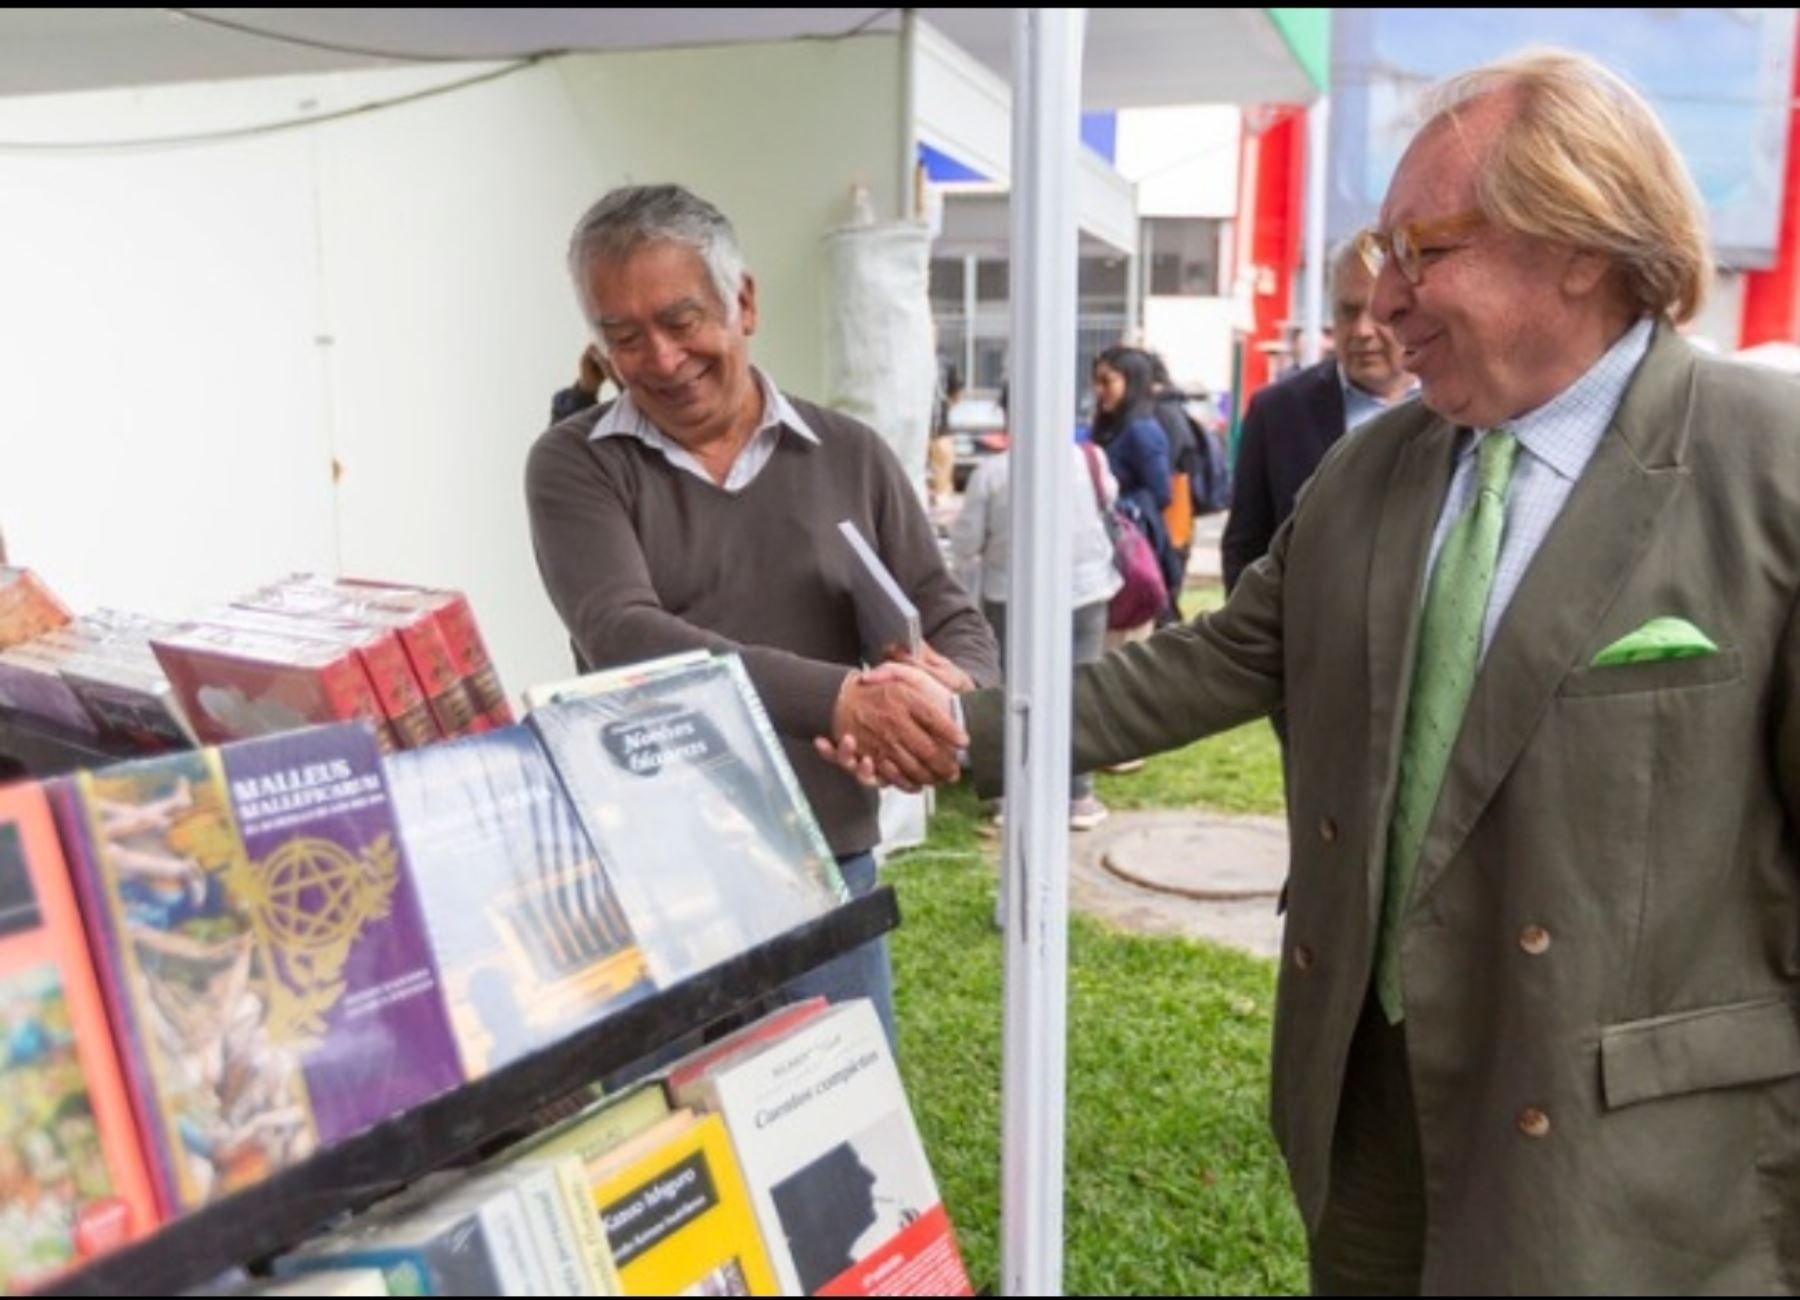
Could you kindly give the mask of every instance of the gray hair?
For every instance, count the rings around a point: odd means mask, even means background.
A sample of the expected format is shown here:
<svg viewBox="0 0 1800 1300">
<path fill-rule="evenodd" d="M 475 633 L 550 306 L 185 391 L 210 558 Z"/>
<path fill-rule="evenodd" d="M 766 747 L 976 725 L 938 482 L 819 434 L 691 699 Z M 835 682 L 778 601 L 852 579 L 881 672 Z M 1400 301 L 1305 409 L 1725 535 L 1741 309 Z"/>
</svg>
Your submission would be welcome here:
<svg viewBox="0 0 1800 1300">
<path fill-rule="evenodd" d="M 1347 270 L 1368 271 L 1362 258 L 1357 238 L 1353 236 L 1338 243 L 1330 252 L 1326 261 L 1325 292 L 1330 304 L 1335 304 L 1339 286 Z"/>
<path fill-rule="evenodd" d="M 623 186 L 610 191 L 584 213 L 572 233 L 568 248 L 568 266 L 585 318 L 597 324 L 587 282 L 587 270 L 595 260 L 622 261 L 646 245 L 667 242 L 687 247 L 700 256 L 728 321 L 736 321 L 739 293 L 744 277 L 744 264 L 731 223 L 716 207 L 680 185 Z"/>
</svg>

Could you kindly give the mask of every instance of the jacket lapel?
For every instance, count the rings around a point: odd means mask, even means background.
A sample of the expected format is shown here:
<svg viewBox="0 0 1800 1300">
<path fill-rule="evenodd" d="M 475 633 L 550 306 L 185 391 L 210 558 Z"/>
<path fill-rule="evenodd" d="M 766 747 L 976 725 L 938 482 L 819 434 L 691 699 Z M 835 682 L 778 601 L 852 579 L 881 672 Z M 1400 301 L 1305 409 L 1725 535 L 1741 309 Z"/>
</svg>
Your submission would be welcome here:
<svg viewBox="0 0 1800 1300">
<path fill-rule="evenodd" d="M 1593 641 L 1598 625 L 1654 536 L 1658 519 L 1687 476 L 1684 462 L 1692 365 L 1687 346 L 1661 325 L 1611 425 L 1532 562 L 1501 621 L 1475 684 L 1416 871 L 1415 902 L 1430 890 L 1459 851 L 1541 721 L 1558 687 Z"/>
<path fill-rule="evenodd" d="M 1346 421 L 1344 397 L 1335 361 L 1326 361 L 1317 366 L 1308 406 L 1310 419 L 1306 425 L 1318 438 L 1321 452 L 1327 449 L 1344 434 Z"/>
<path fill-rule="evenodd" d="M 1372 792 L 1370 856 L 1368 863 L 1370 924 L 1375 922 L 1382 892 L 1387 832 L 1431 538 L 1453 470 L 1458 431 L 1446 421 L 1433 418 L 1420 432 L 1408 438 L 1396 459 L 1382 497 L 1368 578 L 1367 621 L 1370 771 L 1382 774 L 1380 787 Z"/>
</svg>

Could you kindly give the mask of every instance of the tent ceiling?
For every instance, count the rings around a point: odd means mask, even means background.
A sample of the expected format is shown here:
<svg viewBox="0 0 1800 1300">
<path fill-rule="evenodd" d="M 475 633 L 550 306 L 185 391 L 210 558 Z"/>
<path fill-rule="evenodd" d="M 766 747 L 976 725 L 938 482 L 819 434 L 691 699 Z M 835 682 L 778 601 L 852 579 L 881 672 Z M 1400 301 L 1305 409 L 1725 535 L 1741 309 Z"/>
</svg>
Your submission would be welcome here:
<svg viewBox="0 0 1800 1300">
<path fill-rule="evenodd" d="M 386 66 L 398 59 L 495 59 L 551 50 L 603 51 L 831 36 L 897 29 L 900 9 L 800 8 L 360 9 L 0 9 L 0 96 Z M 1308 101 L 1318 93 L 1264 9 L 1099 9 L 1090 11 L 1084 77 L 1087 108 L 1118 108 L 1188 102 Z M 920 9 L 919 14 L 1003 77 L 1009 76 L 1011 9 Z"/>
</svg>

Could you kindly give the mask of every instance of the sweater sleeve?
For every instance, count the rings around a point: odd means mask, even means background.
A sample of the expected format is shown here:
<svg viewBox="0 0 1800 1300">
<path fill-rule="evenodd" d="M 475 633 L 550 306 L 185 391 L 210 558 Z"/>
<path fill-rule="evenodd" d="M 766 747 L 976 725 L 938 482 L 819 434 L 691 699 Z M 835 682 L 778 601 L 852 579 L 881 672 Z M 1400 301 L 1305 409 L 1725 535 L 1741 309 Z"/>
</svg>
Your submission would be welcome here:
<svg viewBox="0 0 1800 1300">
<path fill-rule="evenodd" d="M 664 609 L 654 589 L 617 468 L 605 465 L 575 433 L 556 427 L 539 439 L 527 462 L 526 494 L 534 551 L 543 583 L 582 660 L 594 668 L 610 667 L 693 649 L 739 653 L 778 732 L 802 740 L 830 733 L 836 698 L 850 670 L 845 665 L 815 660 L 773 647 L 743 644 L 688 622 Z"/>
</svg>

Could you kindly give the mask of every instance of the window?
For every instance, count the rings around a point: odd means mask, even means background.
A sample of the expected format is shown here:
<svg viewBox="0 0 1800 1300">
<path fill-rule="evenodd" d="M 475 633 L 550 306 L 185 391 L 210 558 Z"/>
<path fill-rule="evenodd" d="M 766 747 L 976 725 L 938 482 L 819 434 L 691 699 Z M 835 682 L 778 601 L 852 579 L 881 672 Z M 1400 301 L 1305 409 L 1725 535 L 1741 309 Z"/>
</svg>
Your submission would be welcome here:
<svg viewBox="0 0 1800 1300">
<path fill-rule="evenodd" d="M 1145 218 L 1142 228 L 1142 246 L 1149 270 L 1149 294 L 1159 296 L 1217 296 L 1220 292 L 1220 245 L 1224 220 L 1216 218 Z"/>
</svg>

